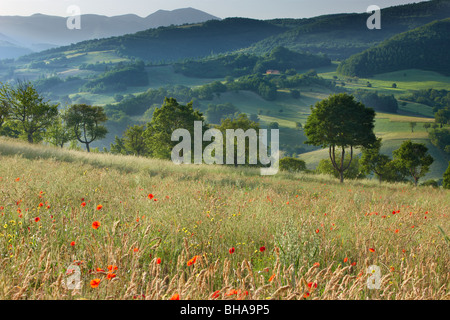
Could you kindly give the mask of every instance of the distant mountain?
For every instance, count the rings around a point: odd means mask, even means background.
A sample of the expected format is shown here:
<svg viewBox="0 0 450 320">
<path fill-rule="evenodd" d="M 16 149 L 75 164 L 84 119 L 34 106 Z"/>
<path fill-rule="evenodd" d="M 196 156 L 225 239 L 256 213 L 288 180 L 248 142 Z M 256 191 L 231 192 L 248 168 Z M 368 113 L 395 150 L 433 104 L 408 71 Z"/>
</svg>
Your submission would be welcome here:
<svg viewBox="0 0 450 320">
<path fill-rule="evenodd" d="M 236 51 L 261 55 L 268 53 L 280 46 L 299 52 L 322 53 L 334 60 L 342 60 L 379 44 L 395 35 L 424 25 L 433 21 L 450 17 L 450 0 L 433 0 L 381 9 L 381 30 L 368 30 L 366 22 L 370 15 L 366 13 L 351 13 L 327 15 L 312 18 L 298 19 L 288 19 L 258 20 L 243 18 L 229 18 L 218 21 L 214 20 L 201 23 L 145 30 L 132 34 L 128 30 L 126 35 L 97 40 L 85 41 L 62 48 L 43 52 L 44 56 L 53 53 L 60 53 L 68 49 L 82 52 L 112 50 L 123 57 L 133 57 L 154 62 L 170 62 L 188 58 L 201 58 L 214 54 Z M 195 16 L 195 9 L 184 9 L 180 11 L 159 11 L 147 18 L 158 23 L 168 22 L 165 17 L 169 14 L 173 18 L 188 10 L 191 16 Z M 133 15 L 121 17 L 129 21 L 136 21 Z M 39 56 L 32 56 L 27 59 L 39 59 Z M 89 19 L 85 18 L 85 24 L 89 24 Z M 115 26 L 111 26 L 111 34 Z M 101 37 L 96 34 L 96 39 Z M 132 22 L 126 25 L 131 26 Z"/>
<path fill-rule="evenodd" d="M 32 52 L 31 50 L 20 46 L 12 39 L 0 33 L 0 59 L 6 59 L 15 58 L 15 57 L 28 54 Z"/>
<path fill-rule="evenodd" d="M 338 68 L 339 73 L 350 76 L 368 77 L 376 74 L 390 72 L 407 69 L 419 69 L 439 72 L 450 76 L 450 61 L 449 57 L 450 47 L 450 18 L 442 20 L 437 21 L 404 33 L 399 34 L 375 47 L 369 49 L 351 57 L 342 63 Z"/>
<path fill-rule="evenodd" d="M 46 59 L 68 50 L 82 52 L 112 50 L 123 57 L 132 57 L 155 62 L 171 62 L 187 58 L 198 58 L 220 53 L 230 52 L 247 47 L 260 40 L 286 31 L 287 29 L 265 21 L 243 18 L 229 18 L 222 20 L 210 20 L 203 23 L 180 26 L 174 26 L 154 29 L 150 29 L 133 34 L 97 40 L 89 40 L 72 45 L 49 50 L 21 58 L 24 61 Z"/>
<path fill-rule="evenodd" d="M 92 39 L 98 39 L 128 34 L 152 28 L 163 26 L 178 25 L 203 22 L 210 20 L 218 20 L 219 18 L 198 10 L 191 8 L 187 8 L 170 11 L 158 11 L 144 18 L 132 14 L 119 16 L 109 17 L 98 15 L 89 14 L 81 16 L 81 30 L 72 30 L 67 28 L 67 18 L 40 14 L 25 17 L 19 16 L 0 16 L 0 29 L 2 34 L 13 41 L 13 44 L 27 48 L 33 51 L 38 51 L 48 49 L 53 47 L 66 45 Z M 7 54 L 0 49 L 0 56 Z"/>
<path fill-rule="evenodd" d="M 361 52 L 386 40 L 397 34 L 410 30 L 434 21 L 450 17 L 450 0 L 434 0 L 417 3 L 390 7 L 381 9 L 381 30 L 369 30 L 365 23 L 371 14 L 365 13 L 356 13 L 325 15 L 308 19 L 278 19 L 267 21 L 280 26 L 287 27 L 289 30 L 281 34 L 270 37 L 254 44 L 247 52 L 260 54 L 268 52 L 279 45 L 290 49 L 300 51 L 308 51 L 312 53 L 324 53 L 333 59 L 345 59 L 354 54 Z"/>
</svg>

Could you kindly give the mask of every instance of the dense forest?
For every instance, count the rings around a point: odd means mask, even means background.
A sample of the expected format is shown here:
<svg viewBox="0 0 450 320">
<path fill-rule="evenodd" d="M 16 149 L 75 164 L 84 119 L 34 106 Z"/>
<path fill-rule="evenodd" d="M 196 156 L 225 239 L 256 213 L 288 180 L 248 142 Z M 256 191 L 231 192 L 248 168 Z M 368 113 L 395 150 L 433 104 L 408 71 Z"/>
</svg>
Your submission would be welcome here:
<svg viewBox="0 0 450 320">
<path fill-rule="evenodd" d="M 214 78 L 230 76 L 237 77 L 253 73 L 266 73 L 267 70 L 277 70 L 281 72 L 285 72 L 291 69 L 298 70 L 315 68 L 330 65 L 331 61 L 328 57 L 296 52 L 283 47 L 276 47 L 271 52 L 261 56 L 247 54 L 237 53 L 219 56 L 219 57 L 187 61 L 173 64 L 175 71 L 190 77 L 209 78 Z"/>
<path fill-rule="evenodd" d="M 434 71 L 447 75 L 450 75 L 450 59 L 448 59 L 448 53 L 450 50 L 450 18 L 433 22 L 422 27 L 397 35 L 377 46 L 355 55 L 340 64 L 337 70 L 341 74 L 349 76 L 368 77 L 378 74 L 407 69 L 420 69 Z"/>
<path fill-rule="evenodd" d="M 84 85 L 81 90 L 93 93 L 101 93 L 119 91 L 125 91 L 128 87 L 143 86 L 148 85 L 148 77 L 145 69 L 145 65 L 143 61 L 140 61 L 135 63 L 125 64 L 120 63 L 109 71 L 106 71 L 95 79 L 91 80 Z"/>
<path fill-rule="evenodd" d="M 390 38 L 397 34 L 422 26 L 433 21 L 450 17 L 450 2 L 446 0 L 435 0 L 413 4 L 389 7 L 381 10 L 382 20 L 382 28 L 378 30 L 369 30 L 366 26 L 366 21 L 369 15 L 365 13 L 339 14 L 327 15 L 306 19 L 282 19 L 270 20 L 274 24 L 290 28 L 286 32 L 266 38 L 251 46 L 246 52 L 261 54 L 269 51 L 278 46 L 284 46 L 295 51 L 308 51 L 312 53 L 324 53 L 334 60 L 341 60 L 361 52 Z"/>
</svg>

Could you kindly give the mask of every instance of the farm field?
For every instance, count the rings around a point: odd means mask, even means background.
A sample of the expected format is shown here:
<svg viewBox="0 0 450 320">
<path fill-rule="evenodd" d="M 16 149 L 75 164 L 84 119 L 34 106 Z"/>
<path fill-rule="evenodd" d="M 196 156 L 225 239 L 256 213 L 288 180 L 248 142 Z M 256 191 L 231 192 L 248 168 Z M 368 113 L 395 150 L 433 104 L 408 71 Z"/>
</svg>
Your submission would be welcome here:
<svg viewBox="0 0 450 320">
<path fill-rule="evenodd" d="M 446 190 L 400 184 L 380 184 L 373 180 L 347 181 L 342 185 L 330 177 L 304 174 L 283 174 L 261 177 L 258 170 L 211 166 L 176 166 L 170 162 L 136 157 L 93 154 L 33 145 L 1 138 L 0 149 L 0 191 L 2 195 L 0 223 L 0 299 L 169 299 L 177 294 L 183 299 L 449 299 L 449 220 L 450 198 Z M 63 282 L 74 260 L 81 269 L 81 290 L 66 290 Z M 379 290 L 367 289 L 368 266 L 378 266 L 381 273 Z"/>
</svg>

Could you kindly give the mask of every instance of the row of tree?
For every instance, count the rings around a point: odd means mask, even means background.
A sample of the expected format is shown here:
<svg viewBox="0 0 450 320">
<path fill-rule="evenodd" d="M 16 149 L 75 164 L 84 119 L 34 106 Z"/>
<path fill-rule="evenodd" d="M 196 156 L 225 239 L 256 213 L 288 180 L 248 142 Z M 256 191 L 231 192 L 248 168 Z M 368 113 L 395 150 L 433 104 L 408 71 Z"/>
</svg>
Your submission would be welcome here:
<svg viewBox="0 0 450 320">
<path fill-rule="evenodd" d="M 305 143 L 329 149 L 329 163 L 342 184 L 347 173 L 355 163 L 354 149 L 362 148 L 362 157 L 357 161 L 362 173 L 376 175 L 380 181 L 403 181 L 409 176 L 415 184 L 428 172 L 433 160 L 424 144 L 406 141 L 393 153 L 394 159 L 380 153 L 382 139 L 377 139 L 373 131 L 374 125 L 375 111 L 357 100 L 352 96 L 344 93 L 333 95 L 319 102 L 313 107 L 304 127 L 304 131 L 308 139 Z M 73 105 L 59 112 L 58 105 L 44 100 L 28 82 L 19 82 L 15 87 L 5 84 L 0 87 L 0 134 L 21 137 L 31 143 L 44 140 L 61 147 L 68 142 L 76 140 L 84 144 L 89 153 L 92 141 L 104 138 L 108 130 L 101 124 L 108 120 L 102 108 L 81 104 Z M 121 139 L 116 136 L 115 143 L 111 144 L 111 153 L 129 154 L 166 159 L 170 159 L 172 150 L 178 142 L 172 141 L 172 134 L 176 129 L 183 128 L 194 134 L 194 121 L 203 121 L 202 133 L 209 128 L 202 113 L 194 109 L 192 102 L 185 105 L 179 104 L 175 98 L 166 98 L 161 108 L 156 108 L 150 122 L 145 126 L 136 125 L 128 128 Z M 221 119 L 221 124 L 214 126 L 225 134 L 227 129 L 260 130 L 259 123 L 248 118 L 247 114 L 236 114 L 231 118 Z M 290 159 L 286 159 L 281 162 L 285 168 L 303 168 L 303 163 Z M 444 180 L 444 187 L 450 187 L 450 175 L 447 171 Z M 249 154 L 247 145 L 246 158 L 248 163 Z"/>
<path fill-rule="evenodd" d="M 59 105 L 46 101 L 37 91 L 30 82 L 19 82 L 14 87 L 8 84 L 0 84 L 0 135 L 23 138 L 32 143 L 45 140 L 54 145 L 62 147 L 70 141 L 77 140 L 86 146 L 87 151 L 90 151 L 90 145 L 93 141 L 104 138 L 107 132 L 107 128 L 101 124 L 107 121 L 106 115 L 101 107 L 90 106 L 83 104 L 73 105 L 65 109 L 59 110 Z"/>
<path fill-rule="evenodd" d="M 345 174 L 349 170 L 354 159 L 354 150 L 359 147 L 363 150 L 361 159 L 362 171 L 368 173 L 374 173 L 380 180 L 385 179 L 389 181 L 399 181 L 405 176 L 410 176 L 416 186 L 420 178 L 426 174 L 434 160 L 427 152 L 427 147 L 423 144 L 406 141 L 394 153 L 394 160 L 380 153 L 381 139 L 377 139 L 374 133 L 375 111 L 371 108 L 366 107 L 363 103 L 356 101 L 354 97 L 344 93 L 331 96 L 327 99 L 317 102 L 308 118 L 304 128 L 305 133 L 308 139 L 305 143 L 328 149 L 331 163 L 342 184 Z M 351 153 L 346 157 L 347 152 Z"/>
</svg>

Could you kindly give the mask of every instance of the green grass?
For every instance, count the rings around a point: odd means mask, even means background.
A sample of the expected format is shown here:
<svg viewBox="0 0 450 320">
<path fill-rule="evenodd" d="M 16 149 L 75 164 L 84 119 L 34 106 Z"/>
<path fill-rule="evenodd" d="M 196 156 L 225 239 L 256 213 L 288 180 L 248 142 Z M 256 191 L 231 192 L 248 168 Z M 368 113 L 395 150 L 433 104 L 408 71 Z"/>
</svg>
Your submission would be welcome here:
<svg viewBox="0 0 450 320">
<path fill-rule="evenodd" d="M 379 184 L 374 180 L 347 181 L 342 185 L 330 176 L 282 173 L 272 176 L 260 176 L 258 169 L 221 166 L 176 165 L 169 161 L 72 151 L 0 138 L 0 250 L 2 265 L 0 269 L 0 300 L 67 299 L 117 300 L 149 299 L 166 300 L 179 293 L 180 299 L 208 300 L 215 292 L 219 299 L 265 300 L 270 299 L 336 299 L 353 300 L 448 299 L 448 278 L 449 250 L 444 234 L 450 233 L 448 215 L 450 204 L 449 190 L 415 187 L 409 184 Z M 78 291 L 68 290 L 61 281 L 67 278 L 66 272 L 74 261 L 79 261 L 81 287 Z M 368 290 L 366 269 L 368 265 L 380 266 L 382 274 L 381 290 Z M 99 287 L 91 287 L 90 281 L 100 279 Z M 95 220 L 101 225 L 97 230 L 92 227 Z M 116 277 L 111 281 L 106 277 L 113 272 Z M 187 263 L 197 256 L 193 266 Z M 110 273 L 108 266 L 118 266 Z"/>
</svg>

